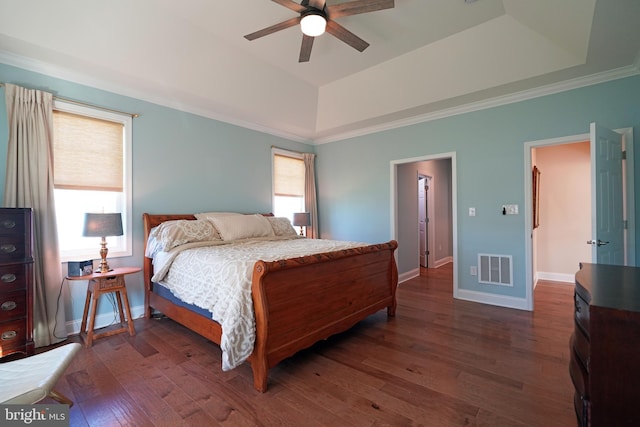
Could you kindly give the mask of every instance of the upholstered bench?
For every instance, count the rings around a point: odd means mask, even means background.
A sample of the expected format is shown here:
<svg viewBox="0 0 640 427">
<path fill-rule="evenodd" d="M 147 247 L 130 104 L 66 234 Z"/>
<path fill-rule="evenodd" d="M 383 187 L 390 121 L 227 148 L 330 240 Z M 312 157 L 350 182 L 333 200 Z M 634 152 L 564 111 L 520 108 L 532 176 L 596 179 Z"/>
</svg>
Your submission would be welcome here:
<svg viewBox="0 0 640 427">
<path fill-rule="evenodd" d="M 45 352 L 21 359 L 14 360 L 0 364 L 0 404 L 34 404 L 49 396 L 62 404 L 74 405 L 72 401 L 60 393 L 56 392 L 53 388 L 82 346 L 78 343 L 70 343 Z"/>
</svg>

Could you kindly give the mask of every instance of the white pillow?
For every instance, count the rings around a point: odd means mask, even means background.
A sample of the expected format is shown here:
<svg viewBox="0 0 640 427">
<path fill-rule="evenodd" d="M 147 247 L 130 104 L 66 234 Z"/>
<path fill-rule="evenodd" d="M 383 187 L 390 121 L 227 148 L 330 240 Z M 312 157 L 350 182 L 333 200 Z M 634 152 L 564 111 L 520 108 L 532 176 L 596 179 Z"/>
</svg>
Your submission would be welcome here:
<svg viewBox="0 0 640 427">
<path fill-rule="evenodd" d="M 267 217 L 267 220 L 271 223 L 275 236 L 297 236 L 297 232 L 293 227 L 289 219 L 285 217 Z"/>
<path fill-rule="evenodd" d="M 207 220 L 174 220 L 164 222 L 151 230 L 149 237 L 148 248 L 147 252 L 154 255 L 157 250 L 168 251 L 180 245 L 193 242 L 210 241 L 221 240 L 220 235 L 211 222 Z"/>
<path fill-rule="evenodd" d="M 209 218 L 219 232 L 222 239 L 226 241 L 257 237 L 262 237 L 273 236 L 274 232 L 270 222 L 266 217 L 260 214 L 252 215 L 239 215 L 217 216 Z"/>
<path fill-rule="evenodd" d="M 205 212 L 201 213 L 197 213 L 193 215 L 199 220 L 204 219 L 208 219 L 216 217 L 228 216 L 243 215 L 243 214 L 235 212 Z"/>
</svg>

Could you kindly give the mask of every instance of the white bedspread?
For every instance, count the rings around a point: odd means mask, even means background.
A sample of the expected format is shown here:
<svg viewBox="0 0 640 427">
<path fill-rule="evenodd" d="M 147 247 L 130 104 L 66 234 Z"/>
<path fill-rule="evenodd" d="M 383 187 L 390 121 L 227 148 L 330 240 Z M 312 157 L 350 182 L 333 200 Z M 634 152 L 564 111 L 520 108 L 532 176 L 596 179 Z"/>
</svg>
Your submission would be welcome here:
<svg viewBox="0 0 640 427">
<path fill-rule="evenodd" d="M 222 370 L 230 370 L 244 362 L 252 354 L 255 337 L 255 319 L 251 294 L 251 283 L 254 264 L 257 260 L 271 261 L 362 246 L 366 243 L 317 239 L 272 237 L 234 242 L 201 242 L 180 246 L 169 252 L 158 254 L 154 260 L 154 275 L 152 280 L 166 286 L 177 297 L 183 301 L 210 311 L 214 320 L 222 325 L 221 347 L 222 353 Z"/>
</svg>

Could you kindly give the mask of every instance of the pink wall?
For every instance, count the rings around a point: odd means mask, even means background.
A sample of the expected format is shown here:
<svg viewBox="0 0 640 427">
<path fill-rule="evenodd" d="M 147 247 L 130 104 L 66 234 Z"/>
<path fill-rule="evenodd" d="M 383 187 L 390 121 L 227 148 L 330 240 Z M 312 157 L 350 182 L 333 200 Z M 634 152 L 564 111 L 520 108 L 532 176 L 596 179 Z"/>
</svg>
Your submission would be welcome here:
<svg viewBox="0 0 640 427">
<path fill-rule="evenodd" d="M 591 247 L 585 243 L 591 238 L 591 213 L 590 156 L 589 142 L 577 143 L 535 148 L 535 165 L 541 170 L 540 197 L 540 225 L 535 231 L 535 267 L 537 273 L 567 275 L 572 278 L 579 267 L 579 262 L 589 262 L 591 258 Z"/>
</svg>

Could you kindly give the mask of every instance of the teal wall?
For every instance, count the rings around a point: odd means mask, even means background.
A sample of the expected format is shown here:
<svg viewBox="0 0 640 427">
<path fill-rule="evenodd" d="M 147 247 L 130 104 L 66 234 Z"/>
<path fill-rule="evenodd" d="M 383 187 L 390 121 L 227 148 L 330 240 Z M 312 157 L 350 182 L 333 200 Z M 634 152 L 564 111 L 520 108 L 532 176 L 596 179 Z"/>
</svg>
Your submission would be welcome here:
<svg viewBox="0 0 640 427">
<path fill-rule="evenodd" d="M 390 226 L 391 216 L 390 165 L 392 161 L 455 152 L 457 160 L 458 254 L 459 289 L 486 292 L 525 299 L 525 232 L 524 215 L 504 216 L 500 214 L 500 205 L 515 203 L 524 208 L 524 142 L 589 133 L 590 122 L 597 122 L 609 128 L 633 127 L 636 142 L 640 136 L 640 75 L 502 106 L 321 145 L 316 147 L 321 229 L 335 239 L 386 240 L 393 236 Z M 514 287 L 500 287 L 480 284 L 469 273 L 469 267 L 477 264 L 477 253 L 513 255 Z M 468 217 L 468 207 L 476 207 L 477 217 Z M 640 170 L 636 166 L 635 175 L 637 183 Z M 639 166 L 637 153 L 635 163 Z"/>
<path fill-rule="evenodd" d="M 610 128 L 634 127 L 636 141 L 640 136 L 640 75 L 502 106 L 312 147 L 262 133 L 16 68 L 0 64 L 0 81 L 46 90 L 56 95 L 110 108 L 142 114 L 133 123 L 133 179 L 134 255 L 129 259 L 117 259 L 118 265 L 142 265 L 143 252 L 141 213 L 145 212 L 178 213 L 206 210 L 269 211 L 271 207 L 271 184 L 270 149 L 272 145 L 300 151 L 316 151 L 320 229 L 324 238 L 378 242 L 391 239 L 390 164 L 397 160 L 455 152 L 457 157 L 458 257 L 459 288 L 492 293 L 519 298 L 525 298 L 525 239 L 523 214 L 504 217 L 498 211 L 503 203 L 515 203 L 524 208 L 524 142 L 587 133 L 593 120 Z M 479 285 L 468 273 L 470 265 L 476 265 L 478 252 L 512 255 L 514 260 L 514 288 Z M 0 192 L 3 188 L 7 132 L 5 103 L 0 101 Z M 133 307 L 142 305 L 142 276 L 136 277 L 130 291 Z M 84 294 L 71 302 L 73 319 L 80 318 Z M 476 207 L 477 217 L 468 217 L 468 207 Z M 640 168 L 635 169 L 636 182 L 640 174 Z"/>
<path fill-rule="evenodd" d="M 45 90 L 58 96 L 112 109 L 141 114 L 133 122 L 133 257 L 110 260 L 112 266 L 142 266 L 143 246 L 142 213 L 191 213 L 210 210 L 249 212 L 271 212 L 271 145 L 301 151 L 313 151 L 310 146 L 146 102 L 118 95 L 5 65 L 0 63 L 0 82 L 17 84 L 25 87 Z M 0 198 L 3 194 L 6 165 L 6 153 L 8 134 L 3 87 L 0 94 Z M 69 290 L 74 300 L 67 304 L 68 320 L 81 318 L 85 292 L 72 284 Z M 128 287 L 132 306 L 140 308 L 143 304 L 142 274 L 127 278 Z M 110 305 L 104 302 L 100 307 L 100 313 L 110 313 Z M 96 171 L 100 163 L 96 158 Z"/>
</svg>

